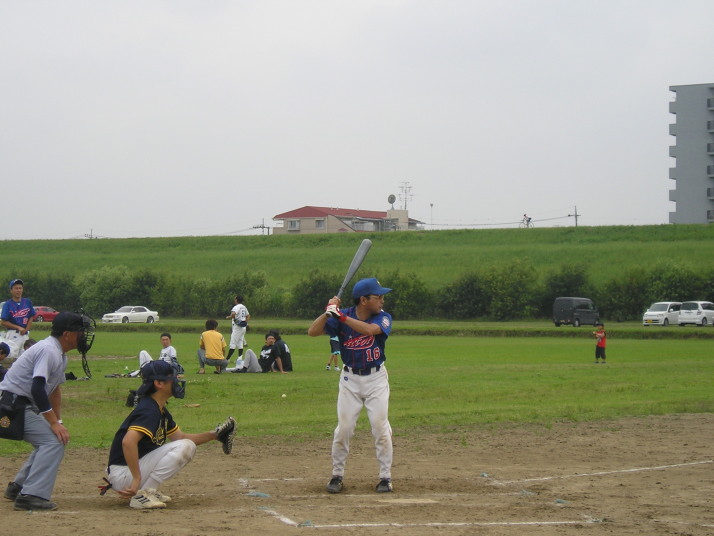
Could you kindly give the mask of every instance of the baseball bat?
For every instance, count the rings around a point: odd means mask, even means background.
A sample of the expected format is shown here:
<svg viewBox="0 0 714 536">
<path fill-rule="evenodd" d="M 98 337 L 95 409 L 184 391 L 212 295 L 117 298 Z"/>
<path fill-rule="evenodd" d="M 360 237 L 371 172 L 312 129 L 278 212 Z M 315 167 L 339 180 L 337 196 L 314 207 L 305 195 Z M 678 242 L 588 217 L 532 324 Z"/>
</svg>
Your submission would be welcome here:
<svg viewBox="0 0 714 536">
<path fill-rule="evenodd" d="M 363 262 L 372 244 L 371 240 L 365 238 L 361 243 L 353 258 L 351 263 L 347 271 L 344 279 L 336 296 L 340 299 L 344 290 Z"/>
</svg>

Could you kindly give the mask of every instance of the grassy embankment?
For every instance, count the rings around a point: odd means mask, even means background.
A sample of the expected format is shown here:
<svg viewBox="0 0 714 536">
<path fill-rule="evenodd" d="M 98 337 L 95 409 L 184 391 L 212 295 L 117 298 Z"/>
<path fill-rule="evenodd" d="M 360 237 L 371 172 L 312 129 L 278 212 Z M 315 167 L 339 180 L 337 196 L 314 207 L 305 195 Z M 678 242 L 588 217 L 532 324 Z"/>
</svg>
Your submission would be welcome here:
<svg viewBox="0 0 714 536">
<path fill-rule="evenodd" d="M 662 225 L 656 226 L 578 227 L 535 229 L 504 229 L 289 236 L 200 237 L 127 239 L 2 241 L 2 248 L 5 270 L 19 274 L 32 268 L 76 275 L 105 266 L 121 265 L 133 269 L 146 268 L 159 272 L 203 278 L 223 278 L 230 274 L 249 272 L 264 272 L 271 285 L 290 288 L 314 269 L 341 274 L 348 264 L 359 241 L 365 237 L 372 238 L 374 245 L 362 268 L 361 274 L 378 273 L 397 268 L 416 275 L 431 289 L 438 289 L 473 268 L 507 266 L 517 259 L 526 260 L 541 274 L 555 271 L 565 264 L 582 263 L 587 266 L 594 285 L 610 280 L 626 270 L 650 267 L 662 262 L 688 266 L 710 272 L 714 250 L 714 226 L 694 225 Z"/>
</svg>

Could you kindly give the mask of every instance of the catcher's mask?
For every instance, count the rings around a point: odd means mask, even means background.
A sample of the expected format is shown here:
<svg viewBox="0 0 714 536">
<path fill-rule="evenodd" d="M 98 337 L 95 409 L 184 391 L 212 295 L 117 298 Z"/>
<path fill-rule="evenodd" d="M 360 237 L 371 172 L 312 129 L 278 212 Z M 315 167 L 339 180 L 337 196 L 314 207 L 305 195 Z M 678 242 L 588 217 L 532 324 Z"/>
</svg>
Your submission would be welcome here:
<svg viewBox="0 0 714 536">
<path fill-rule="evenodd" d="M 154 380 L 165 381 L 172 381 L 172 394 L 174 398 L 181 399 L 185 397 L 185 381 L 181 381 L 176 378 L 174 374 L 174 370 L 169 363 L 161 360 L 149 362 L 141 368 L 141 373 L 143 380 L 143 384 L 137 391 L 137 395 L 142 396 L 146 394 L 153 385 Z"/>
</svg>

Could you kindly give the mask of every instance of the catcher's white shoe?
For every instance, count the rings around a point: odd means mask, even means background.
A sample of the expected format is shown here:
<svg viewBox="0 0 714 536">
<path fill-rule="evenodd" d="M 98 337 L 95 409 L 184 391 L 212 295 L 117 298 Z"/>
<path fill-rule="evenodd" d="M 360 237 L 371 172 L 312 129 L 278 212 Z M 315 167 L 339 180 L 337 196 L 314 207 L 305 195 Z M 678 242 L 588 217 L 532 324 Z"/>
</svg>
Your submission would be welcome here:
<svg viewBox="0 0 714 536">
<path fill-rule="evenodd" d="M 144 491 L 151 494 L 160 502 L 167 503 L 172 501 L 171 497 L 160 492 L 160 490 L 151 488 L 148 488 Z"/>
<path fill-rule="evenodd" d="M 158 500 L 154 495 L 147 490 L 140 490 L 131 500 L 129 506 L 135 509 L 159 509 L 166 508 L 166 504 Z"/>
</svg>

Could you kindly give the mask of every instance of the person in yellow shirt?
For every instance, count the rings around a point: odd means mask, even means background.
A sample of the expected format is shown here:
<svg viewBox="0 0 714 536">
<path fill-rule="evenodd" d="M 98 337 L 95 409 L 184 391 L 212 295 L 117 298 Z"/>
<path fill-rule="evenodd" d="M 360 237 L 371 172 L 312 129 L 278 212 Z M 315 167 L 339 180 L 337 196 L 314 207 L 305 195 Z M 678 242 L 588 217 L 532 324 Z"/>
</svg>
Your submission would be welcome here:
<svg viewBox="0 0 714 536">
<path fill-rule="evenodd" d="M 216 366 L 215 375 L 224 372 L 228 362 L 225 357 L 226 349 L 227 345 L 221 333 L 217 331 L 218 323 L 215 319 L 208 319 L 205 324 L 206 330 L 201 334 L 198 351 L 199 369 L 198 374 L 204 374 L 206 365 Z"/>
</svg>

